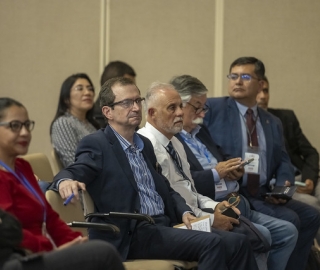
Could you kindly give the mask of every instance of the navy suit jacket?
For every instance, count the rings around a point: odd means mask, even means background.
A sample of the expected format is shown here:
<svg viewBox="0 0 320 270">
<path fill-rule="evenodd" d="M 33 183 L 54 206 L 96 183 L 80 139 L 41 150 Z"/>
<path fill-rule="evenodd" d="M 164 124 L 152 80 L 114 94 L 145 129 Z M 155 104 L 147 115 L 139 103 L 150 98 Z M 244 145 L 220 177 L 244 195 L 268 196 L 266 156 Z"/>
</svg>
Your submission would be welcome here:
<svg viewBox="0 0 320 270">
<path fill-rule="evenodd" d="M 270 112 L 281 120 L 283 127 L 285 142 L 286 149 L 293 165 L 301 171 L 302 177 L 302 181 L 309 179 L 313 180 L 315 188 L 318 180 L 319 170 L 319 155 L 317 151 L 311 144 L 305 136 L 302 131 L 298 120 L 293 110 L 278 109 L 274 109 L 268 108 L 268 112 Z"/>
<path fill-rule="evenodd" d="M 242 136 L 241 125 L 238 108 L 234 99 L 227 97 L 223 97 L 221 98 L 209 98 L 207 101 L 207 105 L 209 106 L 209 110 L 205 117 L 204 122 L 208 128 L 208 129 L 213 140 L 222 150 L 226 154 L 233 157 L 242 157 Z M 272 178 L 275 177 L 277 186 L 284 186 L 286 180 L 290 181 L 292 185 L 294 182 L 294 178 L 293 167 L 286 151 L 283 136 L 282 125 L 279 119 L 262 109 L 258 107 L 258 112 L 259 116 L 266 140 L 267 180 L 265 187 L 260 187 L 262 188 L 261 192 L 268 190 L 269 183 Z"/>
<path fill-rule="evenodd" d="M 140 200 L 137 185 L 127 157 L 120 143 L 111 128 L 108 125 L 104 130 L 102 129 L 83 138 L 80 142 L 77 149 L 75 163 L 66 168 L 57 174 L 54 179 L 56 181 L 63 178 L 68 178 L 77 180 L 86 184 L 86 188 L 88 192 L 93 199 L 96 211 L 101 213 L 116 212 L 122 212 L 139 213 L 140 207 Z M 170 219 L 172 225 L 181 222 L 183 213 L 191 210 L 186 204 L 184 199 L 170 187 L 168 180 L 160 173 L 156 169 L 157 162 L 151 142 L 145 137 L 139 135 L 145 144 L 142 153 L 155 182 L 156 190 L 163 200 L 165 207 L 165 213 Z M 89 231 L 90 239 L 102 239 L 112 243 L 117 248 L 123 259 L 126 259 L 131 241 L 132 235 L 137 222 L 134 220 L 108 218 L 104 220 L 92 220 L 95 222 L 105 222 L 113 224 L 120 228 L 120 236 L 113 235 L 104 231 L 92 230 Z"/>
<path fill-rule="evenodd" d="M 197 191 L 201 194 L 209 197 L 215 201 L 215 188 L 214 177 L 211 169 L 204 170 L 202 166 L 192 151 L 185 142 L 179 133 L 175 135 L 180 141 L 183 145 L 186 153 L 188 161 L 190 165 L 190 169 Z M 207 148 L 210 152 L 217 160 L 218 162 L 226 160 L 225 159 L 221 151 L 216 145 L 213 141 L 207 128 L 202 124 L 200 129 L 196 136 Z"/>
</svg>

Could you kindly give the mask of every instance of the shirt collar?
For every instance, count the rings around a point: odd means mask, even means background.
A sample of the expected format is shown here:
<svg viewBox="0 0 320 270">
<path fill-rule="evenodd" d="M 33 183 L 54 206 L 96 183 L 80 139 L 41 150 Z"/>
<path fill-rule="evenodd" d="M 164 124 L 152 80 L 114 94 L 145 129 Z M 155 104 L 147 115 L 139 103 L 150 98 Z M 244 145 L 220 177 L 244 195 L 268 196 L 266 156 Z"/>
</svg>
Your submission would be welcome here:
<svg viewBox="0 0 320 270">
<path fill-rule="evenodd" d="M 166 148 L 170 141 L 165 135 L 164 135 L 153 126 L 150 123 L 146 122 L 145 128 L 156 137 L 156 138 L 161 144 L 162 145 Z"/>
<path fill-rule="evenodd" d="M 142 151 L 144 147 L 144 144 L 141 138 L 135 132 L 133 136 L 133 145 L 122 136 L 110 125 L 109 125 L 111 129 L 112 130 L 119 141 L 124 151 L 131 147 L 132 146 L 136 147 L 138 151 Z"/>
<path fill-rule="evenodd" d="M 184 130 L 183 129 L 180 133 L 180 135 L 187 139 L 193 138 L 197 137 L 196 136 L 199 132 L 201 128 L 200 124 L 199 126 L 198 124 L 190 133 Z"/>
<path fill-rule="evenodd" d="M 241 114 L 241 115 L 245 116 L 248 109 L 248 107 L 239 103 L 240 102 L 235 101 L 238 108 Z M 257 108 L 257 104 L 256 104 L 252 107 L 251 108 L 253 111 L 255 117 L 257 117 L 258 113 Z"/>
</svg>

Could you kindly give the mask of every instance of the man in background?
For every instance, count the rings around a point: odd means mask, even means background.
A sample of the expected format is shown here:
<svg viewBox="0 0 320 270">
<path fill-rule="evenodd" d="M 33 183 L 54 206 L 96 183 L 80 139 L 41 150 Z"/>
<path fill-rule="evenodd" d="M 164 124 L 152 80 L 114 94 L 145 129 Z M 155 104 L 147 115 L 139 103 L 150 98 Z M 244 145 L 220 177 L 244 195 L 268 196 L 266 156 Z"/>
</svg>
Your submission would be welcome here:
<svg viewBox="0 0 320 270">
<path fill-rule="evenodd" d="M 295 111 L 284 109 L 276 109 L 268 108 L 269 98 L 269 82 L 266 76 L 262 79 L 263 85 L 262 91 L 257 96 L 257 100 L 258 106 L 268 111 L 280 119 L 282 123 L 286 149 L 291 161 L 295 168 L 295 180 L 305 183 L 305 186 L 298 186 L 296 193 L 293 196 L 293 198 L 315 207 L 320 211 L 320 200 L 314 196 L 318 180 L 319 168 L 319 155 L 316 149 L 311 144 L 303 133 L 298 120 L 294 112 Z"/>
<path fill-rule="evenodd" d="M 109 62 L 109 64 L 105 66 L 104 70 L 101 76 L 100 83 L 101 86 L 108 80 L 115 77 L 123 77 L 131 79 L 135 84 L 135 82 L 136 74 L 134 70 L 131 66 L 124 62 L 120 61 L 111 61 L 113 62 Z M 102 128 L 106 127 L 107 121 L 105 117 L 103 116 L 101 108 L 99 103 L 99 99 L 98 97 L 94 105 L 94 119 L 97 121 L 101 128 Z"/>
<path fill-rule="evenodd" d="M 268 106 L 270 95 L 270 84 L 267 77 L 265 75 L 262 81 L 263 83 L 262 91 L 258 94 L 256 99 L 259 107 L 266 110 L 280 119 L 282 123 L 286 149 L 290 158 L 292 164 L 293 164 L 295 172 L 295 181 L 301 182 L 305 184 L 305 186 L 298 186 L 296 191 L 293 196 L 294 199 L 305 203 L 314 207 L 320 212 L 320 185 L 318 184 L 319 170 L 319 155 L 316 149 L 311 144 L 303 133 L 298 120 L 293 110 L 268 108 Z M 319 228 L 316 238 L 319 245 L 320 242 L 320 229 Z"/>
<path fill-rule="evenodd" d="M 295 248 L 288 262 L 286 269 L 304 269 L 306 265 L 312 244 L 320 224 L 320 214 L 315 208 L 294 199 L 289 200 L 276 198 L 270 196 L 264 197 L 260 195 L 270 191 L 270 181 L 276 178 L 275 185 L 280 187 L 294 185 L 294 170 L 284 144 L 281 123 L 279 119 L 257 106 L 256 97 L 258 93 L 262 91 L 262 80 L 265 75 L 265 68 L 263 62 L 254 57 L 240 57 L 231 64 L 227 77 L 229 81 L 228 85 L 229 97 L 209 98 L 206 103 L 210 108 L 204 119 L 212 138 L 225 154 L 236 157 L 240 156 L 244 159 L 254 156 L 254 160 L 250 165 L 245 167 L 246 172 L 242 178 L 240 192 L 247 197 L 254 209 L 265 214 L 292 222 L 299 231 L 299 237 Z"/>
</svg>

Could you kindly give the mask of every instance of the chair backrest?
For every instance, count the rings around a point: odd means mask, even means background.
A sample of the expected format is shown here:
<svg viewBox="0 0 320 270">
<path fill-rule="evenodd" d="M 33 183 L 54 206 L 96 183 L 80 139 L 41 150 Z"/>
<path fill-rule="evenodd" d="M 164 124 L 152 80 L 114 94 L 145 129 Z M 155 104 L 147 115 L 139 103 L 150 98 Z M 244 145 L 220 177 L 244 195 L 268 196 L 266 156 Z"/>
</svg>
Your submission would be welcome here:
<svg viewBox="0 0 320 270">
<path fill-rule="evenodd" d="M 47 200 L 51 206 L 59 215 L 61 219 L 67 223 L 74 221 L 85 221 L 84 214 L 82 207 L 81 202 L 77 200 L 64 206 L 63 203 L 64 202 L 59 193 L 52 190 L 48 190 L 45 194 L 45 196 Z M 84 235 L 88 235 L 87 229 L 83 228 L 72 228 L 73 230 L 81 232 Z"/>
<path fill-rule="evenodd" d="M 39 178 L 40 179 L 47 182 L 52 182 L 54 176 L 53 173 L 49 160 L 45 154 L 41 153 L 36 153 L 32 154 L 29 154 L 21 157 L 24 159 L 29 162 L 33 170 L 34 174 L 36 174 Z"/>
<path fill-rule="evenodd" d="M 90 213 L 94 213 L 94 204 L 92 199 L 88 192 L 84 191 L 82 191 L 80 195 L 82 196 L 82 197 L 83 210 L 84 216 Z"/>
<path fill-rule="evenodd" d="M 58 156 L 57 151 L 56 153 L 55 149 L 52 149 L 51 154 L 51 158 L 52 156 L 54 174 L 56 174 L 64 168 L 64 167 L 61 161 Z"/>
</svg>

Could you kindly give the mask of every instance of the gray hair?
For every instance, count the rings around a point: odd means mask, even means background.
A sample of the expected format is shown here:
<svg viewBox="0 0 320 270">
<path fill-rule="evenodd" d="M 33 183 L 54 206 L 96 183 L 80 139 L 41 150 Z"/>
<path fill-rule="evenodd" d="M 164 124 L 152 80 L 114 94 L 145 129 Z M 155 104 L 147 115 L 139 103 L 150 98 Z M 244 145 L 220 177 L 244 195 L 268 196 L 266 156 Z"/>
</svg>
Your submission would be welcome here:
<svg viewBox="0 0 320 270">
<path fill-rule="evenodd" d="M 157 92 L 161 89 L 165 89 L 176 90 L 172 84 L 159 82 L 160 81 L 156 81 L 151 84 L 147 90 L 145 100 L 145 110 L 147 110 L 150 106 L 155 104 L 157 100 Z"/>
<path fill-rule="evenodd" d="M 207 94 L 208 91 L 204 84 L 198 79 L 189 75 L 182 75 L 180 76 L 174 77 L 170 82 L 175 88 L 178 92 L 179 93 L 183 103 L 189 102 L 193 95 L 194 96 L 201 96 Z"/>
</svg>

